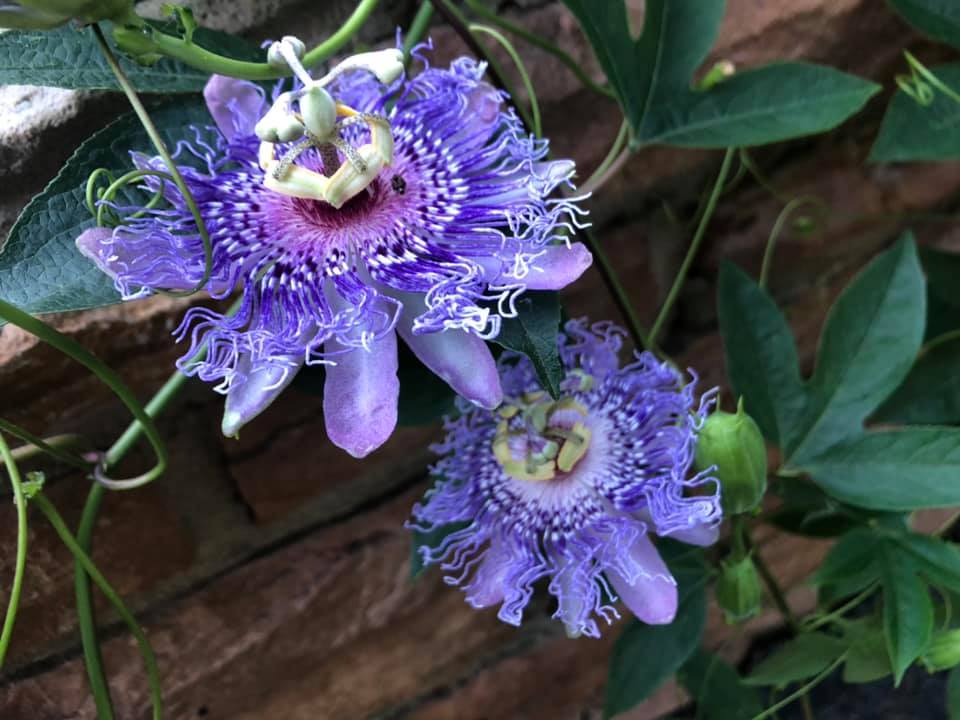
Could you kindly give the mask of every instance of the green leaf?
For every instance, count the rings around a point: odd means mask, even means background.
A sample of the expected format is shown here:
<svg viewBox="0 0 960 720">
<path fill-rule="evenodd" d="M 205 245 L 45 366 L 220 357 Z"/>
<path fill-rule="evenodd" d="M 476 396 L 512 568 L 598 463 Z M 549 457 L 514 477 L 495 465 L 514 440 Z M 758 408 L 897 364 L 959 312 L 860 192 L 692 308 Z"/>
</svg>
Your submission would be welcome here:
<svg viewBox="0 0 960 720">
<path fill-rule="evenodd" d="M 786 321 L 770 296 L 741 270 L 731 263 L 726 262 L 721 266 L 718 293 L 719 323 L 725 346 L 727 373 L 736 395 L 744 397 L 746 410 L 757 423 L 770 443 L 782 446 L 791 443 L 799 432 L 798 422 L 804 413 L 805 399 L 794 341 Z"/>
<path fill-rule="evenodd" d="M 697 717 L 701 720 L 750 720 L 764 709 L 756 692 L 745 684 L 735 669 L 716 655 L 700 650 L 680 668 L 677 675 L 679 681 L 693 697 L 697 705 Z"/>
<path fill-rule="evenodd" d="M 884 603 L 883 612 L 883 624 L 887 647 L 895 679 L 895 686 L 899 684 L 906 670 L 920 655 L 928 644 L 933 629 L 933 608 L 926 583 L 920 577 L 916 563 L 908 556 L 891 543 L 883 543 L 877 556 L 880 561 Z"/>
<path fill-rule="evenodd" d="M 899 431 L 873 432 L 820 453 L 817 458 L 804 466 L 820 487 L 841 501 L 864 508 L 889 511 L 909 511 L 917 509 L 960 505 L 960 429 L 929 427 L 909 427 Z"/>
<path fill-rule="evenodd" d="M 898 533 L 890 537 L 890 541 L 896 544 L 901 551 L 910 556 L 920 570 L 931 583 L 960 593 L 960 551 L 955 544 L 933 537 L 915 533 Z"/>
<path fill-rule="evenodd" d="M 531 292 L 526 293 L 516 302 L 517 316 L 503 321 L 500 332 L 494 341 L 503 347 L 526 355 L 532 362 L 542 386 L 555 399 L 559 397 L 563 373 L 558 347 L 558 336 L 561 317 L 559 295 L 555 292 Z"/>
<path fill-rule="evenodd" d="M 699 577 L 680 574 L 675 576 L 679 586 L 680 600 L 676 619 L 669 625 L 648 625 L 633 619 L 618 638 L 611 654 L 603 717 L 608 718 L 632 708 L 650 695 L 688 659 L 699 645 L 706 619 L 706 600 L 701 573 Z"/>
<path fill-rule="evenodd" d="M 857 528 L 847 533 L 832 547 L 821 565 L 814 574 L 813 583 L 822 586 L 829 586 L 832 598 L 839 598 L 858 593 L 880 578 L 880 570 L 876 557 L 877 535 L 869 528 Z"/>
<path fill-rule="evenodd" d="M 808 385 L 808 402 L 803 424 L 806 429 L 798 443 L 785 445 L 791 463 L 809 467 L 809 460 L 831 447 L 862 432 L 863 422 L 897 387 L 909 371 L 921 346 L 925 319 L 925 287 L 913 237 L 908 233 L 893 248 L 877 256 L 844 291 L 830 311 L 821 337 L 815 372 Z"/>
<path fill-rule="evenodd" d="M 687 92 L 692 75 L 707 55 L 717 35 L 724 11 L 725 0 L 650 0 L 646 3 L 644 25 L 640 38 L 635 41 L 629 35 L 629 24 L 623 0 L 563 0 L 577 18 L 624 109 L 624 113 L 635 130 L 640 128 L 650 107 L 672 94 Z"/>
<path fill-rule="evenodd" d="M 888 107 L 869 157 L 870 162 L 944 161 L 960 159 L 960 103 L 934 88 L 932 103 L 923 105 L 899 88 Z M 960 63 L 929 68 L 942 82 L 956 92 L 960 92 Z"/>
<path fill-rule="evenodd" d="M 629 24 L 623 0 L 564 0 L 584 29 L 634 131 L 633 146 L 656 143 L 701 148 L 758 145 L 823 131 L 834 127 L 861 108 L 880 88 L 874 84 L 829 68 L 803 63 L 779 63 L 743 72 L 704 91 L 691 90 L 694 73 L 707 56 L 717 36 L 725 5 L 724 0 L 647 0 L 643 30 L 636 42 L 629 34 Z"/>
<path fill-rule="evenodd" d="M 670 95 L 648 112 L 640 132 L 643 142 L 698 148 L 715 148 L 756 146 L 831 130 L 862 108 L 869 99 L 880 90 L 880 86 L 831 68 L 805 63 L 778 63 L 739 73 L 706 91 Z"/>
<path fill-rule="evenodd" d="M 0 34 L 0 84 L 27 84 L 76 89 L 99 89 L 119 91 L 116 80 L 100 51 L 91 29 L 75 29 L 70 25 L 48 31 L 11 31 Z M 151 65 L 141 65 L 128 59 L 119 51 L 108 33 L 108 42 L 119 57 L 121 66 L 138 91 L 152 93 L 196 92 L 202 90 L 209 77 L 208 73 L 173 60 L 164 58 Z M 244 40 L 221 32 L 198 29 L 193 38 L 198 45 L 238 59 L 263 60 L 263 52 Z"/>
<path fill-rule="evenodd" d="M 85 189 L 88 176 L 97 167 L 106 167 L 117 176 L 133 168 L 128 151 L 138 150 L 153 154 L 150 141 L 133 112 L 118 119 L 83 143 L 47 187 L 30 201 L 17 220 L 0 252 L 0 297 L 30 313 L 57 312 L 90 308 L 120 302 L 120 297 L 110 279 L 76 249 L 75 240 L 83 230 L 95 224 L 85 204 Z M 212 122 L 201 98 L 168 102 L 150 113 L 166 143 L 172 148 L 182 139 L 195 140 L 192 124 L 201 128 L 201 136 L 212 142 L 212 130 L 205 130 Z"/>
<path fill-rule="evenodd" d="M 946 701 L 949 720 L 960 720 L 960 667 L 956 667 L 948 673 L 946 692 Z"/>
<path fill-rule="evenodd" d="M 846 644 L 841 639 L 822 633 L 808 633 L 800 635 L 786 644 L 772 655 L 761 662 L 744 681 L 749 686 L 772 686 L 781 688 L 793 682 L 809 678 L 816 675 L 824 670 L 845 652 Z"/>
<path fill-rule="evenodd" d="M 888 0 L 889 4 L 913 26 L 937 40 L 960 48 L 960 5 L 954 0 Z"/>
<path fill-rule="evenodd" d="M 844 627 L 844 634 L 849 646 L 843 672 L 843 681 L 851 684 L 868 683 L 881 679 L 893 673 L 886 645 L 886 639 L 882 628 L 869 619 L 849 621 Z"/>
<path fill-rule="evenodd" d="M 872 421 L 883 423 L 922 425 L 959 424 L 960 418 L 960 337 L 951 336 L 939 341 L 935 341 L 927 347 L 902 384 L 887 400 L 873 416 Z"/>
<path fill-rule="evenodd" d="M 398 425 L 403 426 L 427 425 L 436 422 L 445 415 L 451 415 L 456 412 L 455 399 L 456 395 L 450 386 L 419 361 L 405 343 L 398 342 L 398 376 L 400 383 L 400 390 L 398 404 Z"/>
<path fill-rule="evenodd" d="M 960 276 L 960 254 L 926 247 L 920 247 L 919 255 L 927 280 L 929 290 L 953 307 L 960 311 L 960 286 L 955 279 Z"/>
</svg>

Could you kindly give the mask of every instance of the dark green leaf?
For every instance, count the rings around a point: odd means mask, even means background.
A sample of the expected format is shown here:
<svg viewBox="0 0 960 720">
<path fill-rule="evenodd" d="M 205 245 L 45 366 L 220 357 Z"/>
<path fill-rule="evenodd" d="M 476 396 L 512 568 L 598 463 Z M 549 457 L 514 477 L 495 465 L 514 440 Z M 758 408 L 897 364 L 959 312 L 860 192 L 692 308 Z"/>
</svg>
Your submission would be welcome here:
<svg viewBox="0 0 960 720">
<path fill-rule="evenodd" d="M 640 39 L 635 41 L 629 34 L 629 25 L 623 0 L 563 0 L 578 19 L 623 107 L 626 116 L 634 128 L 638 129 L 650 107 L 670 95 L 688 92 L 692 75 L 708 53 L 718 32 L 724 9 L 724 0 L 651 0 L 646 3 L 644 25 Z"/>
<path fill-rule="evenodd" d="M 727 372 L 735 393 L 744 398 L 746 410 L 757 423 L 770 443 L 782 446 L 791 443 L 799 433 L 798 423 L 804 412 L 805 400 L 794 340 L 783 316 L 770 296 L 741 270 L 731 263 L 725 262 L 720 271 L 718 298 L 719 323 L 725 346 Z"/>
<path fill-rule="evenodd" d="M 687 660 L 699 645 L 706 618 L 706 597 L 701 576 L 677 574 L 680 600 L 676 619 L 669 625 L 648 625 L 635 620 L 631 621 L 617 640 L 611 655 L 603 717 L 608 718 L 630 709 L 649 696 Z"/>
<path fill-rule="evenodd" d="M 398 405 L 398 426 L 414 426 L 434 423 L 444 416 L 453 414 L 456 410 L 454 401 L 456 396 L 451 387 L 419 361 L 405 343 L 400 342 L 398 348 L 399 363 L 398 376 L 400 383 L 400 391 Z"/>
<path fill-rule="evenodd" d="M 776 479 L 773 489 L 774 493 L 783 500 L 778 509 L 762 514 L 762 520 L 788 532 L 805 536 L 826 538 L 840 536 L 848 531 L 884 516 L 885 514 L 854 507 L 841 503 L 827 494 L 808 478 L 796 478 L 782 477 Z"/>
<path fill-rule="evenodd" d="M 74 89 L 96 89 L 119 90 L 115 77 L 101 54 L 91 30 L 64 26 L 54 30 L 38 32 L 12 31 L 0 34 L 0 84 L 32 84 Z M 140 92 L 172 93 L 201 91 L 209 77 L 209 73 L 192 68 L 174 60 L 162 59 L 149 66 L 137 64 L 121 54 L 120 64 Z M 216 31 L 198 30 L 193 37 L 196 44 L 239 59 L 263 59 L 263 52 L 240 38 Z M 116 46 L 108 35 L 108 41 L 116 53 Z"/>
<path fill-rule="evenodd" d="M 121 300 L 111 280 L 75 248 L 75 241 L 81 231 L 95 224 L 84 201 L 87 177 L 95 168 L 104 167 L 119 175 L 133 167 L 129 155 L 130 149 L 152 153 L 152 146 L 137 118 L 131 112 L 117 120 L 84 142 L 48 186 L 30 201 L 17 220 L 0 252 L 0 297 L 29 313 L 41 313 L 83 309 L 115 303 Z M 173 147 L 181 139 L 194 140 L 192 125 L 204 127 L 212 123 L 203 102 L 199 99 L 186 101 L 181 100 L 168 103 L 150 112 L 167 145 Z"/>
<path fill-rule="evenodd" d="M 813 576 L 813 580 L 817 585 L 830 587 L 831 597 L 838 598 L 855 594 L 880 578 L 880 569 L 876 559 L 878 538 L 874 532 L 867 528 L 857 528 L 845 534 L 831 549 L 821 565 Z"/>
<path fill-rule="evenodd" d="M 926 247 L 919 247 L 919 254 L 924 272 L 927 278 L 928 288 L 939 297 L 956 309 L 960 310 L 960 285 L 955 280 L 960 276 L 960 254 Z"/>
<path fill-rule="evenodd" d="M 802 465 L 828 448 L 862 432 L 862 423 L 901 383 L 914 361 L 921 346 L 925 319 L 925 292 L 924 281 L 912 236 L 908 233 L 899 243 L 874 259 L 845 290 L 831 309 L 821 337 L 815 372 L 808 385 L 809 398 L 803 424 L 806 428 L 800 441 L 785 446 L 791 462 Z"/>
<path fill-rule="evenodd" d="M 841 501 L 863 508 L 891 511 L 907 511 L 926 508 L 960 505 L 960 429 L 928 427 L 909 427 L 899 431 L 873 432 L 825 451 L 804 466 L 822 488 Z"/>
<path fill-rule="evenodd" d="M 882 543 L 878 554 L 881 570 L 884 603 L 883 614 L 883 624 L 887 647 L 895 679 L 895 684 L 899 685 L 905 671 L 924 650 L 931 636 L 933 624 L 933 608 L 926 583 L 921 578 L 916 564 L 911 557 L 891 543 Z"/>
<path fill-rule="evenodd" d="M 950 336 L 927 347 L 902 384 L 887 400 L 872 418 L 874 422 L 919 425 L 956 424 L 960 421 L 960 337 Z"/>
<path fill-rule="evenodd" d="M 954 160 L 960 158 L 960 104 L 939 90 L 934 90 L 933 101 L 928 105 L 923 105 L 902 90 L 898 90 L 894 95 L 887 110 L 869 159 L 874 162 L 934 161 Z M 950 64 L 929 69 L 942 81 L 956 92 L 960 92 L 960 64 Z"/>
<path fill-rule="evenodd" d="M 532 362 L 542 386 L 556 399 L 560 393 L 560 384 L 563 379 L 563 372 L 558 349 L 558 337 L 560 321 L 560 306 L 558 293 L 553 292 L 527 292 L 516 303 L 517 317 L 505 320 L 495 342 L 505 348 L 519 352 L 527 356 Z"/>
<path fill-rule="evenodd" d="M 764 709 L 755 690 L 745 685 L 736 670 L 717 656 L 700 650 L 679 669 L 678 681 L 684 686 L 697 703 L 697 718 L 701 720 L 750 720 Z"/>
<path fill-rule="evenodd" d="M 915 533 L 898 533 L 890 536 L 891 541 L 912 558 L 918 568 L 930 582 L 956 592 L 960 592 L 960 551 L 955 544 L 937 538 Z"/>
<path fill-rule="evenodd" d="M 879 86 L 854 76 L 827 67 L 803 63 L 779 63 L 739 73 L 704 92 L 673 93 L 649 109 L 639 135 L 645 143 L 704 148 L 718 148 L 761 145 L 825 131 L 833 128 L 861 109 L 868 99 L 880 90 Z"/>
<path fill-rule="evenodd" d="M 956 47 L 960 48 L 960 5 L 954 0 L 888 0 L 889 4 L 911 24 L 915 27 L 933 38 Z"/>
<path fill-rule="evenodd" d="M 947 681 L 946 696 L 946 701 L 949 720 L 960 720 L 960 667 L 956 667 L 950 671 Z"/>
<path fill-rule="evenodd" d="M 822 633 L 804 633 L 787 643 L 772 655 L 761 662 L 744 680 L 747 685 L 783 687 L 793 682 L 809 678 L 823 671 L 846 651 L 846 644 L 841 639 Z"/>
<path fill-rule="evenodd" d="M 844 627 L 845 638 L 849 645 L 843 672 L 843 681 L 852 684 L 872 682 L 892 674 L 892 669 L 886 646 L 886 640 L 882 629 L 870 619 L 849 621 Z"/>
</svg>

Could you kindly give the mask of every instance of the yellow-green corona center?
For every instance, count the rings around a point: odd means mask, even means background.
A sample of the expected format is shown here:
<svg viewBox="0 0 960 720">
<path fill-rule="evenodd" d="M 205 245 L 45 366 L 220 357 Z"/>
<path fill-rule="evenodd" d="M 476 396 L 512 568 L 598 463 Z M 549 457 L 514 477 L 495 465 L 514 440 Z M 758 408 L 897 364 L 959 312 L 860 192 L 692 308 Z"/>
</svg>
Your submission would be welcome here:
<svg viewBox="0 0 960 720">
<path fill-rule="evenodd" d="M 589 412 L 582 404 L 567 396 L 554 402 L 544 391 L 525 393 L 521 398 L 508 401 L 498 411 L 501 417 L 493 442 L 493 453 L 505 472 L 515 479 L 535 482 L 552 481 L 561 473 L 570 473 L 585 455 L 590 445 L 591 432 L 585 423 Z"/>
</svg>

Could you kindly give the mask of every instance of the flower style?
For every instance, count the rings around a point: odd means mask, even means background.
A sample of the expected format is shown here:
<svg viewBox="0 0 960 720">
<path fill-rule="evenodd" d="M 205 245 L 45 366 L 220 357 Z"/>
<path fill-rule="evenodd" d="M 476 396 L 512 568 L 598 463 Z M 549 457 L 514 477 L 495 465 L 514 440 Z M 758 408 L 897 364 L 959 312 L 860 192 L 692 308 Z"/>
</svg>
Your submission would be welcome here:
<svg viewBox="0 0 960 720">
<path fill-rule="evenodd" d="M 495 362 L 484 340 L 497 336 L 502 318 L 515 316 L 514 300 L 527 289 L 559 289 L 579 277 L 592 260 L 582 244 L 562 240 L 561 229 L 579 225 L 577 200 L 547 197 L 560 185 L 569 185 L 575 169 L 572 161 L 546 161 L 547 143 L 527 135 L 503 94 L 482 80 L 485 65 L 463 57 L 446 69 L 427 67 L 412 79 L 399 78 L 385 87 L 372 72 L 340 73 L 326 88 L 338 105 L 387 125 L 393 144 L 391 161 L 357 195 L 339 197 L 339 208 L 321 199 L 294 197 L 268 188 L 255 126 L 272 108 L 258 85 L 214 75 L 205 89 L 205 99 L 218 130 L 214 142 L 181 143 L 178 158 L 191 152 L 206 169 L 181 168 L 213 241 L 212 272 L 205 289 L 218 300 L 241 288 L 241 305 L 233 317 L 202 306 L 189 309 L 176 335 L 191 345 L 177 366 L 217 386 L 227 396 L 222 431 L 231 436 L 272 402 L 304 364 L 325 364 L 324 413 L 329 439 L 358 458 L 370 453 L 391 435 L 397 419 L 397 333 L 426 366 L 472 403 L 491 409 L 501 403 L 502 393 Z M 189 290 L 204 278 L 205 257 L 200 235 L 180 193 L 169 182 L 162 188 L 171 207 L 144 211 L 115 229 L 90 229 L 77 240 L 80 250 L 112 277 L 125 300 L 162 290 Z M 311 145 L 298 148 L 280 138 L 274 148 L 310 176 L 333 175 L 329 153 Z M 370 142 L 372 122 L 340 124 L 332 164 L 351 162 L 360 167 L 355 148 Z M 160 159 L 134 155 L 138 168 L 164 172 Z M 203 344 L 209 349 L 202 363 L 189 360 Z M 146 177 L 146 189 L 158 190 L 159 179 Z M 274 180 L 291 167 L 278 168 L 273 156 Z"/>
<path fill-rule="evenodd" d="M 703 546 L 715 542 L 721 517 L 718 485 L 708 472 L 690 476 L 698 431 L 713 404 L 715 390 L 696 398 L 693 383 L 649 353 L 637 354 L 632 363 L 619 368 L 618 355 L 625 333 L 613 324 L 569 321 L 559 343 L 565 374 L 562 397 L 555 402 L 541 390 L 530 360 L 510 352 L 499 363 L 506 400 L 499 410 L 492 411 L 460 404 L 461 416 L 446 422 L 447 438 L 433 449 L 444 455 L 434 468 L 438 483 L 414 509 L 411 526 L 424 532 L 455 523 L 461 526 L 435 547 L 419 548 L 425 562 L 439 564 L 448 572 L 447 583 L 463 587 L 468 603 L 477 608 L 499 605 L 499 619 L 518 626 L 537 581 L 548 577 L 550 593 L 558 600 L 557 616 L 571 635 L 599 636 L 596 615 L 609 622 L 618 614 L 609 601 L 617 595 L 635 616 L 652 625 L 672 622 L 678 601 L 675 581 L 649 537 L 649 533 Z"/>
</svg>

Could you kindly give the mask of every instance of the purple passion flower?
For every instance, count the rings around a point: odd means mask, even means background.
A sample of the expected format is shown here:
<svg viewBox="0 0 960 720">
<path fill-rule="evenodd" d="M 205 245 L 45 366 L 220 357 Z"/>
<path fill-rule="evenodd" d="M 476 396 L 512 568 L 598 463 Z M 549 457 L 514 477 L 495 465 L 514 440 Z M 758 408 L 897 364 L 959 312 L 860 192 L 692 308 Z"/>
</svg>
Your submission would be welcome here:
<svg viewBox="0 0 960 720">
<path fill-rule="evenodd" d="M 215 142 L 180 143 L 179 153 L 193 153 L 207 169 L 181 168 L 205 221 L 213 244 L 212 276 L 204 289 L 217 300 L 242 290 L 241 306 L 233 317 L 203 306 L 189 309 L 176 335 L 190 340 L 190 349 L 177 364 L 183 372 L 213 383 L 227 396 L 222 430 L 230 437 L 272 402 L 304 364 L 325 364 L 324 415 L 329 439 L 358 458 L 370 453 L 390 436 L 398 419 L 397 333 L 423 363 L 471 403 L 492 409 L 503 397 L 495 363 L 485 341 L 498 335 L 501 319 L 515 316 L 514 300 L 527 289 L 558 289 L 577 279 L 592 261 L 583 244 L 561 241 L 561 228 L 577 225 L 581 211 L 574 200 L 547 198 L 560 184 L 569 186 L 575 167 L 571 161 L 546 161 L 547 143 L 527 135 L 503 94 L 482 80 L 484 65 L 462 57 L 448 69 L 428 68 L 412 79 L 401 78 L 387 88 L 366 72 L 343 75 L 327 87 L 338 103 L 388 119 L 394 146 L 393 160 L 364 190 L 337 209 L 324 201 L 294 197 L 265 189 L 254 127 L 271 105 L 255 84 L 214 75 L 204 94 L 218 131 Z M 149 210 L 115 229 L 90 229 L 77 240 L 80 250 L 113 278 L 124 299 L 140 298 L 157 290 L 191 290 L 204 276 L 205 260 L 201 239 L 181 195 L 170 182 L 164 189 L 170 208 Z M 343 124 L 342 138 L 354 148 L 369 140 L 369 127 Z M 297 157 L 296 164 L 320 173 L 324 167 L 320 152 L 313 147 Z M 161 159 L 134 155 L 137 168 L 165 171 Z M 207 359 L 195 364 L 187 360 L 206 343 Z M 157 179 L 145 178 L 146 188 L 157 190 Z"/>
<path fill-rule="evenodd" d="M 672 622 L 678 603 L 676 583 L 648 535 L 653 534 L 703 546 L 715 542 L 721 517 L 718 483 L 707 472 L 690 476 L 697 434 L 713 404 L 714 390 L 697 399 L 693 383 L 649 353 L 637 354 L 632 363 L 619 368 L 618 355 L 625 333 L 610 322 L 589 326 L 580 320 L 567 322 L 559 347 L 565 370 L 562 398 L 554 402 L 541 388 L 528 359 L 506 352 L 499 362 L 505 399 L 499 410 L 491 411 L 460 403 L 461 416 L 446 422 L 447 438 L 433 449 L 444 455 L 433 469 L 438 481 L 414 511 L 411 527 L 427 532 L 446 525 L 459 524 L 438 546 L 419 548 L 425 563 L 442 565 L 448 584 L 462 586 L 468 603 L 477 608 L 499 605 L 499 619 L 518 626 L 536 582 L 546 578 L 559 606 L 555 614 L 572 635 L 600 636 L 596 616 L 609 622 L 619 615 L 609 603 L 618 596 L 637 618 L 652 625 Z"/>
</svg>

